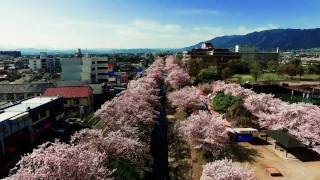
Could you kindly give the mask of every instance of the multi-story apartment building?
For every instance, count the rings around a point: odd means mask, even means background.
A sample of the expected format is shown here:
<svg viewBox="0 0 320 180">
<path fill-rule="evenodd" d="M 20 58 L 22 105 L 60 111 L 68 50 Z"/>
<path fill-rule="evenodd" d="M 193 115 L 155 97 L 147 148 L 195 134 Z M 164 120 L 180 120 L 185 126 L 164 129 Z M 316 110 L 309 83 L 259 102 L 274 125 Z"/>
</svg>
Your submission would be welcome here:
<svg viewBox="0 0 320 180">
<path fill-rule="evenodd" d="M 112 71 L 113 73 L 114 67 L 113 69 L 113 64 L 110 63 L 107 57 L 92 57 L 86 56 L 84 57 L 62 58 L 62 71 L 61 76 L 63 81 L 80 81 L 88 83 L 96 83 L 107 82 L 112 75 L 113 77 Z"/>
<path fill-rule="evenodd" d="M 112 73 L 114 69 L 112 63 L 110 63 L 107 57 L 93 57 L 88 60 L 91 61 L 93 66 L 92 67 L 94 73 L 95 81 L 96 82 L 105 82 L 109 81 L 110 76 L 112 76 Z"/>
<path fill-rule="evenodd" d="M 42 71 L 50 73 L 56 73 L 61 72 L 61 62 L 60 58 L 53 56 L 48 56 L 46 52 L 41 52 L 40 54 L 40 58 L 29 59 L 29 67 L 34 71 Z"/>
</svg>

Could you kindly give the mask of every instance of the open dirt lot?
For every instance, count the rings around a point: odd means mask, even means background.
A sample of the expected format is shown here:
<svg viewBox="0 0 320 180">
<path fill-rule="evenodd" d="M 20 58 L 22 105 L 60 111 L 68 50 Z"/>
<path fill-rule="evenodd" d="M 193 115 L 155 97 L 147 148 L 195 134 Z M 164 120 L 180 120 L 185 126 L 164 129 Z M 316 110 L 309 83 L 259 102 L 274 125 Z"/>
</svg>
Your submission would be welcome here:
<svg viewBox="0 0 320 180">
<path fill-rule="evenodd" d="M 277 179 L 282 180 L 320 180 L 320 161 L 315 161 L 303 162 L 297 159 L 286 159 L 282 152 L 273 149 L 273 145 L 253 145 L 249 143 L 240 143 L 240 145 L 247 149 L 251 149 L 257 152 L 253 159 L 252 163 L 251 161 L 249 166 L 255 167 L 255 171 L 256 177 L 260 180 L 273 180 Z M 265 171 L 265 167 L 274 167 L 278 169 L 283 175 L 282 177 L 270 177 Z"/>
</svg>

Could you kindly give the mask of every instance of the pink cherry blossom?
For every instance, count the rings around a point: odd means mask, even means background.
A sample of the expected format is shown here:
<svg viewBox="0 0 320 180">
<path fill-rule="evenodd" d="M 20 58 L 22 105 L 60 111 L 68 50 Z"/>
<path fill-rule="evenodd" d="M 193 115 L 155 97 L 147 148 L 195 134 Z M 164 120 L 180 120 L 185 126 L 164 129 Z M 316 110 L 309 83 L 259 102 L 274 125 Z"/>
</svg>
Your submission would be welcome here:
<svg viewBox="0 0 320 180">
<path fill-rule="evenodd" d="M 244 167 L 239 164 L 233 163 L 232 160 L 224 159 L 223 160 L 219 160 L 209 163 L 208 163 L 204 166 L 201 178 L 201 180 L 256 180 L 256 177 L 254 176 L 254 172 L 253 170 L 248 168 L 249 167 Z"/>
<path fill-rule="evenodd" d="M 228 136 L 225 128 L 222 121 L 222 118 L 218 116 L 214 116 L 209 113 L 210 112 L 204 111 L 200 111 L 193 113 L 188 119 L 180 123 L 179 129 L 183 132 L 182 133 L 184 134 L 190 139 L 195 141 L 200 147 L 207 151 L 212 153 L 213 154 L 218 154 L 224 147 L 229 141 L 228 140 Z"/>
<path fill-rule="evenodd" d="M 290 104 L 279 99 L 270 94 L 263 94 L 265 93 L 258 94 L 250 90 L 243 88 L 239 85 L 235 84 L 227 84 L 222 81 L 217 81 L 212 83 L 212 89 L 213 95 L 220 91 L 223 91 L 228 94 L 235 96 L 241 97 L 244 101 L 244 105 L 246 109 L 259 119 L 259 125 L 264 128 L 277 130 L 278 129 L 285 129 L 295 136 L 303 143 L 318 152 L 319 152 L 320 140 L 320 108 L 315 105 L 302 103 L 294 104 Z"/>
<path fill-rule="evenodd" d="M 44 144 L 34 151 L 21 159 L 14 170 L 16 173 L 8 178 L 9 179 L 27 180 L 40 179 L 68 179 L 72 180 L 85 179 L 110 179 L 112 171 L 106 167 L 108 157 L 104 154 L 98 152 L 94 150 L 89 150 L 80 145 L 76 146 L 56 142 L 51 144 L 49 143 Z"/>
<path fill-rule="evenodd" d="M 99 153 L 103 153 L 110 159 L 122 160 L 128 162 L 130 162 L 137 171 L 142 171 L 144 164 L 144 159 L 150 159 L 148 152 L 149 147 L 138 140 L 138 137 L 129 135 L 127 138 L 123 133 L 119 131 L 115 132 L 110 132 L 104 137 L 101 131 L 97 130 L 85 129 L 81 131 L 74 134 L 71 139 L 71 143 L 75 145 L 82 145 L 83 148 L 88 149 L 96 149 Z"/>
<path fill-rule="evenodd" d="M 196 88 L 190 87 L 188 86 L 181 89 L 169 93 L 168 98 L 172 105 L 176 107 L 180 110 L 195 109 L 199 109 L 204 108 L 204 104 L 202 102 L 200 98 L 200 96 L 197 92 Z"/>
<path fill-rule="evenodd" d="M 166 59 L 166 64 L 165 71 L 167 72 L 167 76 L 166 81 L 168 85 L 175 89 L 180 88 L 190 83 L 190 78 L 189 74 L 185 71 L 185 69 L 181 67 L 176 63 L 175 58 L 174 56 L 168 56 Z"/>
</svg>

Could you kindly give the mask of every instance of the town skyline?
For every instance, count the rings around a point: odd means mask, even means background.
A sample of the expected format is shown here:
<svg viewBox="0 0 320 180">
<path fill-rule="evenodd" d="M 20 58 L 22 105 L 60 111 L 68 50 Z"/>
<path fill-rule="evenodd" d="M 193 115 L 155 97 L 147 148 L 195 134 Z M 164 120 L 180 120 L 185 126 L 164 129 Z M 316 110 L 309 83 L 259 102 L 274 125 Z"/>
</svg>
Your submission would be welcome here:
<svg viewBox="0 0 320 180">
<path fill-rule="evenodd" d="M 1 19 L 0 44 L 0 48 L 36 48 L 59 49 L 71 49 L 79 47 L 92 48 L 180 48 L 222 35 L 242 35 L 251 32 L 279 28 L 316 28 L 319 23 L 317 10 L 320 6 L 318 1 L 311 0 L 301 3 L 301 1 L 267 1 L 263 0 L 255 1 L 250 0 L 246 3 L 227 1 L 206 1 L 200 4 L 192 1 L 148 1 L 142 0 L 138 2 L 132 0 L 107 2 L 99 0 L 89 1 L 53 1 L 55 2 L 33 0 L 26 2 L 15 0 L 11 1 L 2 0 L 0 10 Z"/>
</svg>

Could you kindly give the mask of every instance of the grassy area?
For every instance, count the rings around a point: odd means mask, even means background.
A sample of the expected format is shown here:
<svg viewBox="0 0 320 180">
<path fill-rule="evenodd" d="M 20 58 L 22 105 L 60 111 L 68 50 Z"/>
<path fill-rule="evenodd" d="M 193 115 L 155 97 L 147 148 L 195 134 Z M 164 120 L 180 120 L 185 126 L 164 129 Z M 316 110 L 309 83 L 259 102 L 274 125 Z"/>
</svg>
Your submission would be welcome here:
<svg viewBox="0 0 320 180">
<path fill-rule="evenodd" d="M 259 77 L 257 81 L 259 82 L 268 81 L 289 81 L 294 80 L 292 81 L 307 80 L 320 80 L 320 74 L 304 74 L 300 79 L 300 76 L 294 76 L 292 80 L 291 77 L 286 75 L 281 75 L 274 73 L 264 73 Z M 255 82 L 254 78 L 249 74 L 236 74 L 231 78 L 227 80 L 237 82 L 244 81 Z"/>
</svg>

